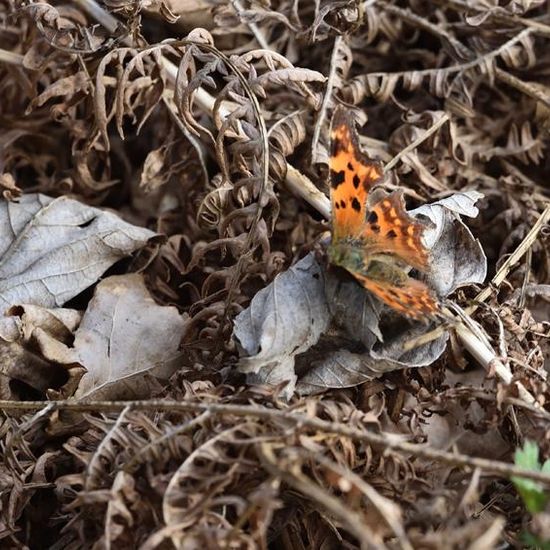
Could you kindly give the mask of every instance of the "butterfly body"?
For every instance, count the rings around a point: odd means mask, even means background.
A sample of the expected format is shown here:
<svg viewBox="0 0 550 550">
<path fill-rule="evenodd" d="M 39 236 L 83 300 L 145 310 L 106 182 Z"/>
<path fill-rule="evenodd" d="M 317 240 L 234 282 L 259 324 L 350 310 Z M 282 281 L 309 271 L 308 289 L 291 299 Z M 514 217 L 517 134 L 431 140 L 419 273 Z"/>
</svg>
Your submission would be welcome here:
<svg viewBox="0 0 550 550">
<path fill-rule="evenodd" d="M 406 270 L 408 265 L 421 271 L 428 266 L 428 253 L 422 241 L 424 225 L 406 213 L 402 191 L 396 191 L 376 201 L 370 193 L 373 187 L 382 180 L 383 172 L 380 164 L 371 160 L 361 152 L 351 114 L 339 107 L 334 116 L 331 131 L 331 157 L 330 162 L 332 217 L 332 240 L 328 250 L 329 262 L 347 270 L 366 288 L 395 310 L 414 319 L 424 319 L 438 312 L 437 300 L 425 284 L 410 277 Z"/>
<path fill-rule="evenodd" d="M 366 259 L 361 249 L 362 247 L 362 242 L 355 240 L 351 240 L 348 242 L 338 242 L 335 244 L 331 244 L 328 249 L 328 255 L 330 263 L 344 268 L 351 272 L 364 269 Z"/>
</svg>

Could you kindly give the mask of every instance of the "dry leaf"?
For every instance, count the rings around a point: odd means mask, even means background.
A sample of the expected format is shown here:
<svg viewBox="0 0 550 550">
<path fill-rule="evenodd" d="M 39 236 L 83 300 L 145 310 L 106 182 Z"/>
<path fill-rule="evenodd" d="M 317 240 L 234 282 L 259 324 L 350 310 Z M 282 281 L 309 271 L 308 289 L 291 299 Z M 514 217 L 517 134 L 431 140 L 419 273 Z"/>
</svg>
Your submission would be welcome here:
<svg viewBox="0 0 550 550">
<path fill-rule="evenodd" d="M 115 262 L 144 246 L 155 234 L 147 229 L 131 225 L 112 213 L 94 208 L 65 197 L 55 199 L 39 194 L 29 194 L 21 197 L 18 203 L 0 201 L 0 225 L 6 229 L 0 234 L 0 306 L 4 311 L 14 304 L 32 304 L 47 307 L 59 307 L 91 285 Z"/>
<path fill-rule="evenodd" d="M 185 320 L 174 307 L 157 305 L 151 297 L 145 286 L 142 275 L 136 274 L 109 277 L 99 284 L 76 332 L 73 347 L 63 349 L 63 362 L 79 362 L 87 371 L 82 378 L 75 394 L 76 398 L 114 399 L 149 396 L 151 392 L 151 378 L 145 374 L 167 379 L 181 363 L 181 355 L 178 349 Z"/>
<path fill-rule="evenodd" d="M 258 380 L 275 384 L 284 380 L 289 382 L 286 391 L 291 394 L 296 379 L 294 373 L 294 359 L 296 355 L 310 348 L 327 328 L 330 317 L 323 290 L 325 275 L 311 253 L 287 271 L 277 276 L 271 285 L 257 293 L 249 307 L 240 314 L 235 321 L 234 336 L 242 348 L 244 356 L 240 364 L 240 371 L 258 374 Z"/>
</svg>

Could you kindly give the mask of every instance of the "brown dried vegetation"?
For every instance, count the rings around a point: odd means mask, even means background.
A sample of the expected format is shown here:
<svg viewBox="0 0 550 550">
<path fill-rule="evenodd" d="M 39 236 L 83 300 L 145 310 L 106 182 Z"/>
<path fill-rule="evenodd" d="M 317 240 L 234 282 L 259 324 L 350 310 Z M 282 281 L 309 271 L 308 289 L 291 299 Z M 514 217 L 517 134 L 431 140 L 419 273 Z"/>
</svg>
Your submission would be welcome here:
<svg viewBox="0 0 550 550">
<path fill-rule="evenodd" d="M 74 401 L 21 412 L 7 406 L 0 419 L 0 547 L 7 548 L 492 548 L 517 542 L 527 528 L 544 537 L 546 514 L 533 523 L 509 481 L 514 449 L 526 439 L 536 440 L 544 457 L 550 457 L 549 359 L 550 241 L 547 222 L 550 173 L 550 5 L 543 0 L 402 2 L 141 0 L 43 2 L 0 0 L 0 185 L 5 201 L 38 192 L 55 197 L 67 195 L 89 205 L 114 210 L 128 222 L 164 234 L 112 273 L 141 272 L 158 304 L 176 306 L 184 318 L 179 368 L 167 383 L 151 385 L 150 401 L 84 404 Z M 249 387 L 235 369 L 239 356 L 232 334 L 234 320 L 260 289 L 318 245 L 326 214 L 326 177 L 328 124 L 337 103 L 355 106 L 368 152 L 387 163 L 446 116 L 444 125 L 397 161 L 392 169 L 410 199 L 418 204 L 470 188 L 484 194 L 478 218 L 466 222 L 486 251 L 490 280 L 504 264 L 505 274 L 486 287 L 460 289 L 452 298 L 465 309 L 478 297 L 474 328 L 495 352 L 495 361 L 486 361 L 453 336 L 444 355 L 433 366 L 396 371 L 349 389 L 330 390 L 316 397 L 281 399 L 282 387 Z M 71 365 L 59 376 L 50 374 L 42 392 L 24 383 L 16 389 L 22 401 L 71 396 Z M 45 368 L 43 349 L 31 339 L 24 350 Z M 506 263 L 543 214 L 544 219 L 515 261 Z M 1 349 L 4 365 L 22 356 L 12 344 Z M 84 292 L 69 305 L 85 311 L 91 296 Z M 13 379 L 9 391 L 0 367 L 0 396 L 14 396 Z"/>
</svg>

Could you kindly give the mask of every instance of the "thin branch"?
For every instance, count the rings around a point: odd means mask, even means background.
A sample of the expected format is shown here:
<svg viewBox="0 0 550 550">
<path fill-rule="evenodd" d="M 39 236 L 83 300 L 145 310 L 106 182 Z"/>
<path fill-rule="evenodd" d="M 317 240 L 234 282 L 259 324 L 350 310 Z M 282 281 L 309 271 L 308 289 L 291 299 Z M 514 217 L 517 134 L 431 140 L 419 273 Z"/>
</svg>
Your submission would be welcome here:
<svg viewBox="0 0 550 550">
<path fill-rule="evenodd" d="M 331 208 L 330 201 L 327 196 L 316 187 L 310 179 L 289 164 L 287 166 L 287 173 L 285 183 L 288 189 L 294 194 L 303 199 L 319 212 L 325 219 L 330 220 L 331 216 Z"/>
<path fill-rule="evenodd" d="M 507 384 L 511 384 L 513 379 L 513 375 L 510 369 L 499 358 L 492 348 L 489 346 L 476 334 L 468 326 L 458 323 L 454 329 L 462 344 L 487 371 L 493 370 L 500 380 Z M 517 382 L 518 395 L 525 402 L 532 405 L 536 403 L 535 399 L 520 382 Z"/>
<path fill-rule="evenodd" d="M 382 8 L 388 12 L 398 16 L 410 24 L 422 29 L 436 37 L 444 44 L 448 42 L 456 51 L 468 56 L 473 59 L 476 54 L 459 41 L 446 30 L 430 22 L 427 18 L 418 16 L 409 10 L 401 8 L 392 4 L 384 3 Z M 550 108 L 550 99 L 548 93 L 545 93 L 534 84 L 524 82 L 506 71 L 495 66 L 495 74 L 496 78 Z M 533 30 L 544 31 L 543 34 L 550 33 L 550 28 L 546 25 L 538 24 L 532 26 Z M 530 27 L 531 20 L 522 20 L 519 18 L 511 18 L 516 23 L 521 23 L 525 26 Z M 462 10 L 467 10 L 469 6 L 464 5 Z"/>
<path fill-rule="evenodd" d="M 444 311 L 446 317 L 452 320 L 452 324 L 448 324 L 445 326 L 440 326 L 433 330 L 409 341 L 403 346 L 406 351 L 428 343 L 438 338 L 448 329 L 453 329 L 460 340 L 465 349 L 469 351 L 477 362 L 489 373 L 495 373 L 498 378 L 506 384 L 511 384 L 513 379 L 513 375 L 508 365 L 503 363 L 488 341 L 478 328 L 475 322 L 471 319 L 467 313 L 461 312 L 459 317 L 455 317 L 447 308 Z M 536 401 L 533 395 L 525 388 L 521 382 L 516 382 L 519 397 L 526 403 L 536 407 Z"/>
<path fill-rule="evenodd" d="M 340 499 L 332 495 L 302 474 L 294 463 L 289 464 L 289 471 L 285 471 L 280 465 L 280 461 L 273 451 L 272 446 L 265 443 L 257 448 L 263 465 L 270 474 L 281 479 L 287 484 L 321 506 L 346 526 L 347 530 L 357 538 L 362 549 L 382 550 L 388 548 L 382 543 L 375 543 L 376 537 L 365 521 L 361 514 L 345 506 Z"/>
<path fill-rule="evenodd" d="M 386 522 L 400 543 L 402 550 L 414 550 L 407 537 L 405 530 L 399 519 L 395 510 L 396 506 L 394 502 L 381 495 L 376 489 L 366 482 L 358 475 L 351 470 L 344 467 L 320 454 L 313 455 L 311 452 L 304 449 L 302 453 L 307 455 L 312 460 L 314 460 L 326 468 L 331 470 L 347 480 L 358 488 L 377 510 L 379 514 Z"/>
<path fill-rule="evenodd" d="M 384 172 L 390 171 L 400 160 L 403 157 L 416 148 L 438 130 L 445 123 L 450 120 L 450 117 L 445 113 L 429 128 L 420 136 L 415 140 L 408 145 L 396 155 L 386 164 L 384 168 Z"/>
<path fill-rule="evenodd" d="M 486 288 L 477 295 L 472 306 L 466 307 L 465 314 L 470 317 L 478 308 L 480 304 L 490 297 L 493 292 L 497 290 L 510 271 L 530 249 L 536 240 L 540 231 L 550 220 L 550 205 L 543 212 L 530 231 L 512 254 L 506 260 Z M 504 366 L 492 349 L 487 350 L 487 345 L 480 340 L 473 332 L 465 327 L 466 330 L 457 330 L 457 335 L 465 347 L 471 352 L 474 357 L 484 368 L 489 369 L 495 366 L 497 376 L 507 384 L 511 379 L 512 375 L 508 368 Z M 440 337 L 448 327 L 440 326 L 435 329 L 418 337 L 406 343 L 403 349 L 412 349 L 420 345 L 426 344 Z M 534 399 L 519 382 L 518 389 L 522 399 L 526 398 L 526 403 L 534 404 Z"/>
<path fill-rule="evenodd" d="M 418 70 L 414 70 L 394 72 L 374 72 L 357 76 L 355 79 L 366 80 L 373 78 L 403 78 L 409 75 L 413 75 L 424 78 L 425 77 L 448 75 L 459 72 L 464 72 L 480 65 L 484 65 L 498 57 L 505 51 L 518 42 L 522 40 L 531 34 L 531 29 L 525 29 L 517 35 L 513 37 L 499 47 L 471 61 L 463 63 L 447 66 L 449 67 Z"/>
<path fill-rule="evenodd" d="M 458 467 L 480 468 L 485 471 L 506 477 L 517 476 L 542 482 L 550 486 L 550 474 L 526 469 L 504 462 L 443 451 L 426 446 L 402 441 L 400 436 L 393 434 L 378 434 L 338 422 L 333 422 L 311 417 L 299 412 L 273 409 L 262 406 L 200 403 L 187 401 L 157 400 L 152 399 L 140 401 L 81 401 L 67 400 L 47 402 L 39 401 L 0 401 L 0 411 L 36 411 L 48 407 L 54 410 L 67 410 L 75 412 L 119 412 L 128 406 L 131 410 L 150 411 L 164 411 L 172 413 L 185 412 L 201 412 L 208 411 L 213 415 L 230 415 L 261 418 L 290 422 L 297 427 L 304 427 L 324 433 L 331 433 L 345 436 L 358 441 L 362 441 L 379 448 L 392 450 Z"/>
<path fill-rule="evenodd" d="M 505 71 L 497 67 L 495 70 L 495 74 L 498 79 L 537 101 L 543 104 L 550 109 L 550 89 L 546 88 L 545 92 L 541 84 L 535 83 L 525 82 Z"/>
<path fill-rule="evenodd" d="M 262 49 L 270 50 L 271 49 L 268 42 L 259 28 L 256 23 L 244 20 L 244 21 L 252 33 L 258 43 Z M 231 0 L 237 14 L 240 16 L 244 9 L 244 8 L 239 0 Z"/>
<path fill-rule="evenodd" d="M 467 3 L 460 0 L 436 0 L 438 4 L 442 4 L 446 7 L 450 7 L 458 10 L 461 14 L 465 14 L 471 10 L 486 14 L 489 18 L 515 25 L 520 25 L 526 27 L 530 27 L 537 34 L 545 36 L 550 36 L 550 26 L 532 19 L 527 19 L 506 13 L 504 9 L 493 8 L 488 10 L 483 4 L 479 4 L 479 6 L 472 2 Z"/>
<path fill-rule="evenodd" d="M 24 56 L 20 54 L 9 51 L 8 50 L 0 49 L 0 63 L 2 62 L 14 65 L 22 65 Z"/>
<path fill-rule="evenodd" d="M 520 260 L 530 247 L 531 248 L 536 240 L 540 231 L 550 220 L 550 206 L 547 206 L 529 232 L 513 253 L 506 260 L 497 272 L 487 287 L 475 297 L 475 302 L 484 302 L 500 285 L 504 281 L 511 270 Z M 479 306 L 475 304 L 466 310 L 470 315 L 477 310 Z"/>
</svg>

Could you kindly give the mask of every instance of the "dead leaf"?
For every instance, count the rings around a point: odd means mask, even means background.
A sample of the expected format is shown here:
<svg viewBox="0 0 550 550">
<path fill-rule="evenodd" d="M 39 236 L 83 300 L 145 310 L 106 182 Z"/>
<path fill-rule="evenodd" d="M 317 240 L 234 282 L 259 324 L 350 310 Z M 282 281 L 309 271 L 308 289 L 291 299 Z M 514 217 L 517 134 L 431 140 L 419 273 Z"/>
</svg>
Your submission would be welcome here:
<svg viewBox="0 0 550 550">
<path fill-rule="evenodd" d="M 54 199 L 38 193 L 21 196 L 19 203 L 0 202 L 0 223 L 5 229 L 0 236 L 0 306 L 5 310 L 15 304 L 32 304 L 50 308 L 59 307 L 91 285 L 115 262 L 144 246 L 155 234 L 147 229 L 131 225 L 112 213 L 94 208 L 65 197 Z"/>
<path fill-rule="evenodd" d="M 430 268 L 427 274 L 427 283 L 442 296 L 447 296 L 461 286 L 483 283 L 487 273 L 487 259 L 481 245 L 462 221 L 459 216 L 476 217 L 479 209 L 474 205 L 483 195 L 477 191 L 471 190 L 452 195 L 437 202 L 421 206 L 410 213 L 415 216 L 425 216 L 434 224 L 425 231 L 425 240 L 428 247 L 431 251 L 431 259 Z"/>
<path fill-rule="evenodd" d="M 73 348 L 66 348 L 65 360 L 70 359 L 81 364 L 87 369 L 75 394 L 76 398 L 110 399 L 151 395 L 146 374 L 166 379 L 173 373 L 179 364 L 181 356 L 178 350 L 184 324 L 184 318 L 175 307 L 157 305 L 149 293 L 140 274 L 109 277 L 99 284 L 76 332 Z"/>
<path fill-rule="evenodd" d="M 292 393 L 296 379 L 294 372 L 294 359 L 296 355 L 305 351 L 315 344 L 328 325 L 330 317 L 323 289 L 324 285 L 324 273 L 311 253 L 282 274 L 278 275 L 270 285 L 256 294 L 249 307 L 236 318 L 234 328 L 234 336 L 241 347 L 244 355 L 239 367 L 242 372 L 260 374 L 258 382 L 275 384 L 284 380 L 290 382 L 285 391 Z"/>
<path fill-rule="evenodd" d="M 0 319 L 0 340 L 0 355 L 2 359 L 0 369 L 0 393 L 3 399 L 22 400 L 30 398 L 45 397 L 48 391 L 59 391 L 62 385 L 70 385 L 69 380 L 74 380 L 78 374 L 74 364 L 60 365 L 47 359 L 40 351 L 39 336 L 46 333 L 50 338 L 69 344 L 72 340 L 72 336 L 80 321 L 81 313 L 71 309 L 46 309 L 38 306 L 26 305 L 11 308 L 7 317 Z"/>
</svg>

